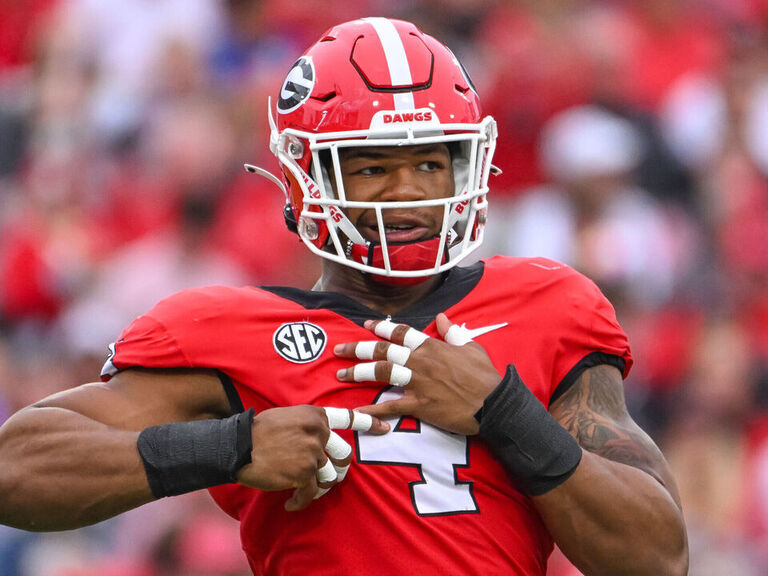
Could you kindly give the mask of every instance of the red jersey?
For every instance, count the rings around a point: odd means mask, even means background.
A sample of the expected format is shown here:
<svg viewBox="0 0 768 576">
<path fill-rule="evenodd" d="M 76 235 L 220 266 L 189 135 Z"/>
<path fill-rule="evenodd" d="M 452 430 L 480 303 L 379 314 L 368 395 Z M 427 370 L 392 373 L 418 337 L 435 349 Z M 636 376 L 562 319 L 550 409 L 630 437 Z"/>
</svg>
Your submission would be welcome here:
<svg viewBox="0 0 768 576">
<path fill-rule="evenodd" d="M 289 493 L 264 492 L 232 483 L 209 490 L 220 507 L 241 522 L 242 544 L 254 573 L 271 576 L 365 574 L 543 575 L 554 543 L 529 499 L 519 492 L 479 438 L 452 434 L 409 418 L 403 418 L 383 437 L 341 430 L 341 435 L 354 447 L 355 459 L 345 480 L 301 512 L 286 512 L 283 507 Z M 343 295 L 286 288 L 251 288 L 211 287 L 177 293 L 134 321 L 121 335 L 105 368 L 104 377 L 129 367 L 202 367 L 218 369 L 236 390 L 235 407 L 260 409 L 301 404 L 352 408 L 392 398 L 398 391 L 380 383 L 349 383 L 337 381 L 336 372 L 352 363 L 335 357 L 331 349 L 337 344 L 377 338 L 361 326 L 365 319 L 380 319 L 384 316 Z M 474 330 L 485 328 L 474 340 L 485 348 L 500 374 L 513 363 L 527 386 L 547 406 L 588 367 L 605 363 L 617 366 L 626 374 L 632 362 L 626 337 L 618 325 L 613 308 L 593 283 L 567 266 L 549 260 L 496 257 L 466 268 L 453 268 L 442 285 L 423 300 L 392 318 L 437 336 L 433 318 L 443 310 L 453 322 Z"/>
</svg>

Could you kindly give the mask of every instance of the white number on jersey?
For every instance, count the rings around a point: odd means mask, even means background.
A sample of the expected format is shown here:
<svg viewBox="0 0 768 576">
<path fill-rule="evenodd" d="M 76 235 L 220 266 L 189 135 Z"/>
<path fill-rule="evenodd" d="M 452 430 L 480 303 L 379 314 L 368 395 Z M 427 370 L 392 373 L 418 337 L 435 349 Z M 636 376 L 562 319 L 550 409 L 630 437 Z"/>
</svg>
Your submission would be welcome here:
<svg viewBox="0 0 768 576">
<path fill-rule="evenodd" d="M 399 418 L 388 420 L 393 429 L 390 433 L 380 436 L 363 433 L 357 433 L 358 460 L 359 464 L 400 465 L 417 467 L 423 480 L 410 483 L 411 499 L 418 515 L 445 515 L 480 512 L 472 494 L 472 482 L 460 482 L 457 478 L 457 468 L 468 466 L 469 455 L 467 437 L 443 431 L 420 421 L 418 429 L 397 429 Z M 396 399 L 403 393 L 397 389 L 387 389 L 377 398 L 376 403 Z"/>
</svg>

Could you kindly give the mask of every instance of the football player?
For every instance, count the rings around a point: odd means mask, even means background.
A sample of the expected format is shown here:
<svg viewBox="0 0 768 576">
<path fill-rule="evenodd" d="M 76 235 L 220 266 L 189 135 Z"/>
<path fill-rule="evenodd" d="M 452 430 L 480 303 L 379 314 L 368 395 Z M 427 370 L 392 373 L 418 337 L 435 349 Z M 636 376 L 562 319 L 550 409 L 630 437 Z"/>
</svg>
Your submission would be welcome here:
<svg viewBox="0 0 768 576">
<path fill-rule="evenodd" d="M 271 109 L 271 148 L 281 163 L 281 179 L 248 165 L 273 180 L 286 194 L 285 218 L 289 228 L 323 261 L 323 273 L 312 292 L 287 287 L 203 288 L 172 295 L 128 326 L 112 346 L 99 383 L 88 384 L 43 400 L 11 417 L 0 432 L 0 520 L 31 530 L 67 529 L 95 522 L 155 499 L 205 488 L 225 511 L 241 522 L 242 545 L 255 575 L 413 574 L 543 575 L 555 542 L 584 574 L 686 574 L 687 546 L 677 490 L 661 452 L 627 414 L 621 382 L 633 363 L 628 344 L 610 304 L 592 282 L 564 264 L 542 259 L 498 257 L 457 268 L 482 242 L 496 133 L 494 119 L 482 115 L 476 90 L 452 51 L 408 22 L 368 17 L 329 29 L 291 68 Z"/>
</svg>

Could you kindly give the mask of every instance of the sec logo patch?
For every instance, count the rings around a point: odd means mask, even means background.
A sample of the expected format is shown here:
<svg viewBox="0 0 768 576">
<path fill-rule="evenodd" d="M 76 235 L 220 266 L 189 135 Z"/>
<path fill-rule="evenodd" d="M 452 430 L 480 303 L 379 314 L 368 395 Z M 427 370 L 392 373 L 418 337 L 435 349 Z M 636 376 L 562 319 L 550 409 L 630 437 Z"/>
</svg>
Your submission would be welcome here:
<svg viewBox="0 0 768 576">
<path fill-rule="evenodd" d="M 318 358 L 326 348 L 327 337 L 323 329 L 314 324 L 306 322 L 296 322 L 282 324 L 275 332 L 273 336 L 273 344 L 276 351 L 287 360 L 294 363 L 308 363 Z"/>
</svg>

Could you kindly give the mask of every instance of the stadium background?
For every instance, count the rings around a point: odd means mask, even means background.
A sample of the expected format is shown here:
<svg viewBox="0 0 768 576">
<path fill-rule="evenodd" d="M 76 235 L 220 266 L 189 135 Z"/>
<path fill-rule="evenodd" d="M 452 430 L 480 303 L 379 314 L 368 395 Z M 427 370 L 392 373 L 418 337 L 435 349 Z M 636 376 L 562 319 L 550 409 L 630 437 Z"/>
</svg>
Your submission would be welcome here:
<svg viewBox="0 0 768 576">
<path fill-rule="evenodd" d="M 636 366 L 626 384 L 630 411 L 664 449 L 680 484 L 691 543 L 692 575 L 745 576 L 768 574 L 768 0 L 363 0 L 359 2 L 248 0 L 4 0 L 0 5 L 0 419 L 50 393 L 96 379 L 107 347 L 124 325 L 163 296 L 182 287 L 210 283 L 313 283 L 319 264 L 282 226 L 280 193 L 265 181 L 242 173 L 243 161 L 276 168 L 266 146 L 265 104 L 296 57 L 330 25 L 367 14 L 405 17 L 450 45 L 463 61 L 502 133 L 495 163 L 505 170 L 492 184 L 490 224 L 484 254 L 545 255 L 563 260 L 591 276 L 611 298 L 632 343 Z M 200 493 L 156 503 L 97 526 L 69 533 L 37 535 L 0 527 L 0 576 L 236 576 L 247 574 L 235 524 Z M 550 571 L 553 576 L 572 576 L 578 573 L 556 557 Z"/>
</svg>

